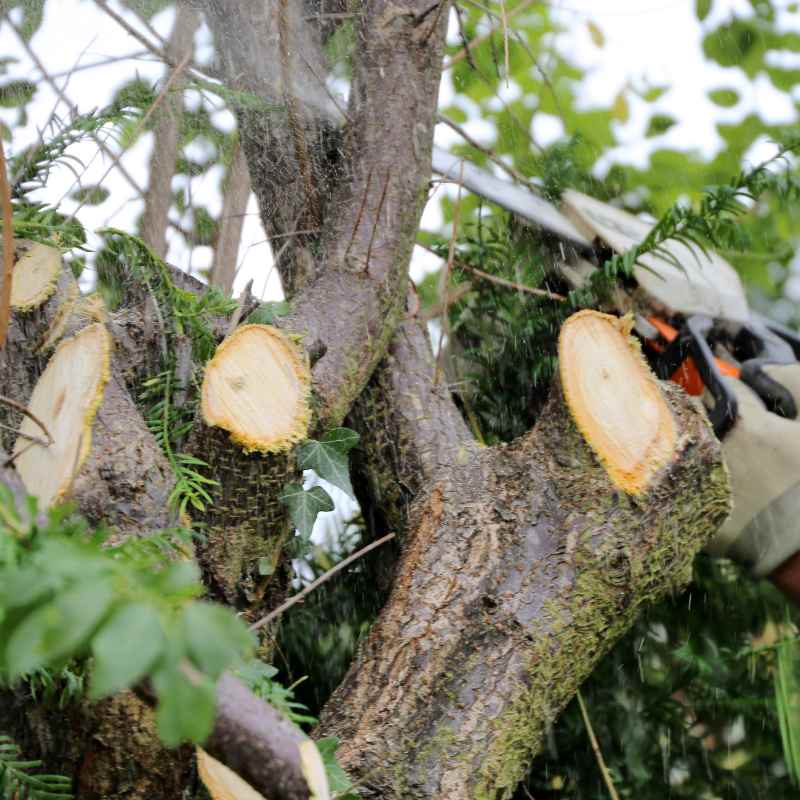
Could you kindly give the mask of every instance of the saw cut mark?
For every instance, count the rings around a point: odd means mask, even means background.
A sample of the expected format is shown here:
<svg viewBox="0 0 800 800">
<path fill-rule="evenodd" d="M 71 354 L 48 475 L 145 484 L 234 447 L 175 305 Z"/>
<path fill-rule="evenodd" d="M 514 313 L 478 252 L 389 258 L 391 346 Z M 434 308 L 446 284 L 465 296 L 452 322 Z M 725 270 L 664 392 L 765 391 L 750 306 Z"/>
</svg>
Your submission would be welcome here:
<svg viewBox="0 0 800 800">
<path fill-rule="evenodd" d="M 55 293 L 62 265 L 60 250 L 49 246 L 24 240 L 17 240 L 14 247 L 23 250 L 14 268 L 11 296 L 11 307 L 18 311 L 27 311 L 39 307 Z"/>
<path fill-rule="evenodd" d="M 297 348 L 283 333 L 268 325 L 253 324 L 239 327 L 221 344 L 206 369 L 202 390 L 201 410 L 205 423 L 229 431 L 232 439 L 247 451 L 278 452 L 287 450 L 306 437 L 310 416 L 309 401 L 310 373 Z"/>
<path fill-rule="evenodd" d="M 675 421 L 657 381 L 641 355 L 638 344 L 630 335 L 632 321 L 586 309 L 571 316 L 562 327 L 559 339 L 559 370 L 566 403 L 578 428 L 616 485 L 627 493 L 636 495 L 644 491 L 658 472 L 671 460 L 676 447 L 677 435 Z"/>
<path fill-rule="evenodd" d="M 39 426 L 26 416 L 20 427 L 20 434 L 14 447 L 16 467 L 27 490 L 38 498 L 42 507 L 47 507 L 67 496 L 73 482 L 91 449 L 93 420 L 102 400 L 108 378 L 112 340 L 104 325 L 95 322 L 59 344 L 35 387 L 28 407 L 32 414 L 40 419 L 52 436 L 53 442 L 50 446 L 30 445 L 30 437 L 40 435 Z"/>
</svg>

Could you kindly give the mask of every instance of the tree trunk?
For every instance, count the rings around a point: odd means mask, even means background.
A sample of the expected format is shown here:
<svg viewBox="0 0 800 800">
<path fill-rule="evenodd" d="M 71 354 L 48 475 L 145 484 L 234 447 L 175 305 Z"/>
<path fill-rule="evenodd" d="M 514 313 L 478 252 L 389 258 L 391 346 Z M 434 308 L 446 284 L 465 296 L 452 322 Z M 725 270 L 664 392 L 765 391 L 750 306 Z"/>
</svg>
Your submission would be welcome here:
<svg viewBox="0 0 800 800">
<path fill-rule="evenodd" d="M 405 312 L 409 261 L 430 176 L 431 145 L 449 3 L 426 0 L 374 0 L 353 10 L 352 90 L 345 110 L 327 92 L 323 45 L 327 24 L 312 24 L 314 4 L 284 0 L 203 1 L 230 90 L 249 99 L 237 108 L 243 147 L 263 220 L 275 251 L 286 236 L 293 242 L 277 263 L 292 310 L 274 324 L 310 367 L 311 402 L 280 448 L 252 447 L 261 409 L 248 425 L 205 407 L 185 440 L 188 450 L 209 462 L 215 502 L 195 520 L 212 533 L 201 555 L 208 589 L 250 617 L 273 609 L 285 593 L 289 559 L 282 545 L 290 533 L 278 498 L 287 477 L 295 472 L 294 446 L 303 434 L 318 435 L 340 424 L 348 413 L 362 434 L 360 495 L 366 512 L 376 509 L 402 542 L 401 561 L 376 573 L 376 580 L 392 588 L 386 607 L 324 712 L 320 730 L 343 738 L 342 759 L 367 796 L 417 798 L 509 797 L 540 744 L 544 731 L 644 602 L 685 585 L 693 556 L 728 512 L 728 489 L 718 445 L 699 407 L 674 387 L 658 385 L 629 346 L 624 328 L 607 318 L 574 325 L 562 343 L 562 376 L 534 430 L 507 446 L 481 448 L 474 442 L 442 382 L 436 379 L 427 335 Z M 128 693 L 91 709 L 83 702 L 75 713 L 37 706 L 19 689 L 11 702 L 0 704 L 0 725 L 54 769 L 67 764 L 83 797 L 177 798 L 192 788 L 186 750 L 167 755 L 154 738 L 150 711 Z M 133 402 L 145 377 L 174 366 L 182 340 L 155 306 L 152 288 L 130 276 L 122 311 L 89 324 L 108 327 L 119 355 L 102 399 L 118 412 L 92 420 L 98 481 L 81 479 L 90 460 L 78 465 L 71 496 L 91 517 L 118 521 L 126 512 L 124 456 L 148 475 L 160 469 L 158 446 Z M 307 794 L 293 751 L 284 758 L 280 747 L 262 748 L 274 718 L 224 678 L 218 686 L 220 717 L 207 749 L 274 800 Z M 17 402 L 27 403 L 43 368 L 38 347 L 86 324 L 63 277 L 54 296 L 34 311 L 15 311 L 9 344 L 0 354 L 0 378 L 8 377 Z M 209 364 L 205 378 L 224 375 L 226 407 L 236 392 L 266 386 L 261 359 L 243 359 L 235 376 L 221 365 L 246 335 L 237 329 Z M 608 342 L 610 391 L 594 392 L 584 379 L 594 334 Z M 165 506 L 134 490 L 135 505 L 146 510 L 127 530 L 155 524 Z M 131 430 L 150 455 L 124 455 Z M 187 292 L 201 291 L 193 281 L 175 272 L 172 280 Z M 631 409 L 642 409 L 642 420 L 620 425 Z M 222 340 L 228 320 L 217 320 L 212 331 Z M 107 493 L 99 504 L 92 494 L 99 487 Z M 52 323 L 64 306 L 65 325 Z"/>
</svg>

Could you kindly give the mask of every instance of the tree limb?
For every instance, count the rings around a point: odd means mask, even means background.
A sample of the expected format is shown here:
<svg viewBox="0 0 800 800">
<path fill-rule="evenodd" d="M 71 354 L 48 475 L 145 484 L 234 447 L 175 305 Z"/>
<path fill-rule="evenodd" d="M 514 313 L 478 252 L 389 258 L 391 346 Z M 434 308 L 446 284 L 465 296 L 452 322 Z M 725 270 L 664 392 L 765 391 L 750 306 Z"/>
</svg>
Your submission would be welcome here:
<svg viewBox="0 0 800 800">
<path fill-rule="evenodd" d="M 387 430 L 397 448 L 375 447 L 367 431 L 365 446 L 384 487 L 394 472 L 406 491 L 397 513 L 408 516 L 407 533 L 388 602 L 348 674 L 327 705 L 321 719 L 321 732 L 341 737 L 343 765 L 366 784 L 366 796 L 417 798 L 510 797 L 538 748 L 546 730 L 605 651 L 629 625 L 643 602 L 686 585 L 693 557 L 728 512 L 728 489 L 718 444 L 701 412 L 674 386 L 661 387 L 678 426 L 678 452 L 647 493 L 637 498 L 617 490 L 575 426 L 557 385 L 534 430 L 511 445 L 480 449 L 473 444 L 451 401 L 433 395 L 430 356 L 407 322 L 369 388 L 384 391 L 370 403 L 393 425 Z M 419 468 L 423 477 L 410 485 L 406 476 Z"/>
</svg>

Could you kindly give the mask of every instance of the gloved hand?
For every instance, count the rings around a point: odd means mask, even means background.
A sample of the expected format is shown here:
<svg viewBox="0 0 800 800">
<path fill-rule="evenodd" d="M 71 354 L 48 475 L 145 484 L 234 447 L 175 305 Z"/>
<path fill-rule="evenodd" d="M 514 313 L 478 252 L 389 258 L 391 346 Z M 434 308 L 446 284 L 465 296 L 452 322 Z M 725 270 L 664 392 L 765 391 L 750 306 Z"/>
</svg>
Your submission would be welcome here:
<svg viewBox="0 0 800 800">
<path fill-rule="evenodd" d="M 738 402 L 738 416 L 733 427 L 722 440 L 723 455 L 729 471 L 733 498 L 733 511 L 706 549 L 711 555 L 725 556 L 749 566 L 755 576 L 766 577 L 800 549 L 800 420 L 790 420 L 768 411 L 761 399 L 749 386 L 734 378 L 724 378 L 735 392 Z M 765 372 L 788 389 L 800 408 L 800 363 L 763 366 Z"/>
</svg>

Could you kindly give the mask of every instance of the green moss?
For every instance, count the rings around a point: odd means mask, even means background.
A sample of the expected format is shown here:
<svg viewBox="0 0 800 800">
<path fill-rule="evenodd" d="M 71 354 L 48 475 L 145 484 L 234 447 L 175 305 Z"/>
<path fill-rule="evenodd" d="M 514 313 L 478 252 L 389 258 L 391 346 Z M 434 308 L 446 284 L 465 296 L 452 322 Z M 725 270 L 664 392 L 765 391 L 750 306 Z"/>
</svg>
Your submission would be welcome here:
<svg viewBox="0 0 800 800">
<path fill-rule="evenodd" d="M 492 745 L 481 766 L 474 793 L 476 799 L 510 798 L 542 744 L 544 733 L 593 670 L 598 660 L 632 624 L 641 606 L 670 592 L 681 591 L 689 582 L 695 553 L 713 534 L 730 509 L 730 494 L 727 471 L 721 459 L 711 465 L 693 457 L 678 465 L 673 481 L 686 489 L 679 498 L 669 496 L 669 486 L 658 483 L 648 496 L 635 498 L 619 493 L 589 490 L 607 480 L 569 421 L 562 419 L 550 433 L 581 465 L 564 468 L 583 482 L 572 491 L 569 473 L 551 476 L 563 488 L 564 510 L 575 512 L 575 518 L 613 519 L 614 533 L 597 548 L 585 534 L 592 531 L 588 527 L 574 537 L 575 549 L 571 554 L 575 582 L 545 604 L 538 620 L 544 624 L 534 633 L 535 640 L 527 657 L 527 680 L 509 706 L 493 723 Z M 679 417 L 691 414 L 683 397 L 672 404 Z M 591 496 L 592 511 L 586 513 L 585 502 Z M 693 429 L 689 419 L 683 430 Z M 671 508 L 675 513 L 665 514 L 663 508 Z"/>
</svg>

